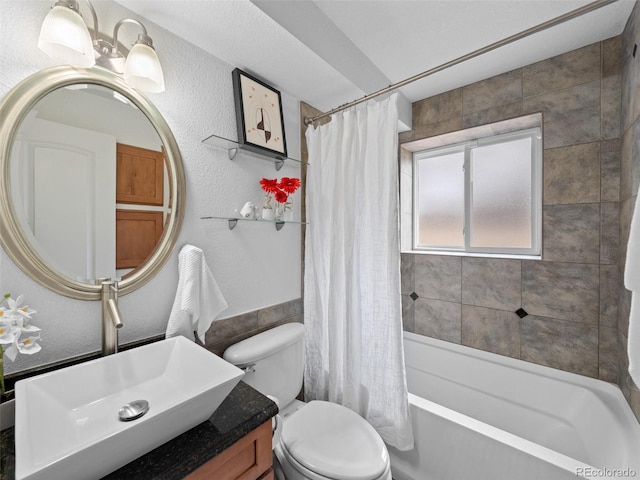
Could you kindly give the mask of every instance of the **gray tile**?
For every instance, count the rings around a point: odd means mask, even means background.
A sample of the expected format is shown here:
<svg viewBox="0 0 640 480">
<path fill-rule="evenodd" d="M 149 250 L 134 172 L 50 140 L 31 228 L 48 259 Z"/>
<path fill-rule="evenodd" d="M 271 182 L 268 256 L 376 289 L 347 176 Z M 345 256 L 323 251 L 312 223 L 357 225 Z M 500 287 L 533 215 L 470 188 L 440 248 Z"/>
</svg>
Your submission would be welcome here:
<svg viewBox="0 0 640 480">
<path fill-rule="evenodd" d="M 621 134 L 621 79 L 620 75 L 616 75 L 602 79 L 601 104 L 601 117 L 602 138 L 607 139 L 620 138 Z"/>
<path fill-rule="evenodd" d="M 246 332 L 254 330 L 258 327 L 258 315 L 257 311 L 246 313 L 225 319 L 214 321 L 205 335 L 205 345 L 208 346 L 229 339 L 235 338 Z"/>
<path fill-rule="evenodd" d="M 399 144 L 401 145 L 404 143 L 410 142 L 414 140 L 415 140 L 414 130 L 409 130 L 411 131 L 407 131 L 399 133 L 398 140 Z"/>
<path fill-rule="evenodd" d="M 462 110 L 464 115 L 484 110 L 501 105 L 511 104 L 522 101 L 522 70 L 518 69 L 474 83 L 463 88 L 463 95 Z"/>
<path fill-rule="evenodd" d="M 637 119 L 629 129 L 627 130 L 622 138 L 622 144 L 620 148 L 620 199 L 623 200 L 637 194 L 640 183 L 640 119 Z"/>
<path fill-rule="evenodd" d="M 638 10 L 637 5 L 628 21 L 624 32 L 623 33 L 621 58 L 622 66 L 622 85 L 623 131 L 637 118 L 640 113 L 640 99 L 636 93 L 640 87 L 640 65 L 633 53 L 638 42 L 638 33 L 640 32 L 637 28 L 639 19 L 636 13 Z"/>
<path fill-rule="evenodd" d="M 600 43 L 596 43 L 533 64 L 523 68 L 523 89 L 525 98 L 559 90 L 591 82 L 600 78 L 601 69 L 600 48 Z"/>
<path fill-rule="evenodd" d="M 633 152 L 633 137 L 634 133 L 632 128 L 629 128 L 624 134 L 621 141 L 620 156 L 620 176 L 621 180 L 620 187 L 620 200 L 624 200 L 634 195 L 633 164 L 634 160 L 632 156 Z"/>
<path fill-rule="evenodd" d="M 297 299 L 291 301 L 264 308 L 258 311 L 258 327 L 265 327 L 287 319 L 296 319 L 302 317 L 302 305 L 303 307 L 302 299 Z"/>
<path fill-rule="evenodd" d="M 415 259 L 415 291 L 420 297 L 455 302 L 460 302 L 461 298 L 461 257 L 451 256 L 421 255 L 417 255 Z"/>
<path fill-rule="evenodd" d="M 616 265 L 602 265 L 600 268 L 600 311 L 599 324 L 604 327 L 613 327 L 617 326 L 618 318 L 618 301 L 619 267 Z"/>
<path fill-rule="evenodd" d="M 621 36 L 622 38 L 622 60 L 632 58 L 632 51 L 637 38 L 638 33 L 640 33 L 640 9 L 636 3 L 627 21 L 627 23 Z"/>
<path fill-rule="evenodd" d="M 463 117 L 463 128 L 469 128 L 516 117 L 522 115 L 522 101 L 513 103 L 501 105 L 470 113 L 465 113 Z"/>
<path fill-rule="evenodd" d="M 598 355 L 599 353 L 599 373 L 598 378 L 602 380 L 614 383 L 617 383 L 618 379 L 618 362 L 617 339 L 617 327 L 600 327 L 599 332 Z"/>
<path fill-rule="evenodd" d="M 631 58 L 623 64 L 621 80 L 621 130 L 623 134 L 626 131 L 637 117 L 636 106 L 638 102 L 636 92 L 640 86 L 640 66 L 635 59 Z"/>
<path fill-rule="evenodd" d="M 415 333 L 432 337 L 459 344 L 461 340 L 461 305 L 456 303 L 427 299 L 420 298 L 415 301 L 414 307 L 415 323 L 414 327 Z"/>
<path fill-rule="evenodd" d="M 600 204 L 596 203 L 589 204 L 563 205 L 546 205 L 543 210 L 543 260 L 548 261 L 591 263 L 599 263 L 600 257 Z"/>
<path fill-rule="evenodd" d="M 625 263 L 629 237 L 631 221 L 633 216 L 637 197 L 634 196 L 623 200 L 620 205 L 620 247 L 619 252 L 620 262 L 621 266 Z"/>
<path fill-rule="evenodd" d="M 622 71 L 622 35 L 618 35 L 602 41 L 602 74 L 603 78 L 611 76 L 620 75 Z"/>
<path fill-rule="evenodd" d="M 523 308 L 532 315 L 563 319 L 590 324 L 597 325 L 599 320 L 599 266 L 569 263 L 560 263 L 540 261 L 523 261 L 522 272 L 522 284 Z"/>
<path fill-rule="evenodd" d="M 601 193 L 600 197 L 603 202 L 620 201 L 620 153 L 621 143 L 619 139 L 606 140 L 601 142 L 600 156 L 601 168 L 601 179 L 600 183 Z"/>
<path fill-rule="evenodd" d="M 640 118 L 637 118 L 634 122 L 630 130 L 632 132 L 631 147 L 631 160 L 629 164 L 621 167 L 622 175 L 625 176 L 629 176 L 631 181 L 629 191 L 630 195 L 637 195 L 640 184 Z M 638 95 L 639 104 L 640 102 L 640 95 Z"/>
<path fill-rule="evenodd" d="M 619 261 L 620 241 L 620 211 L 619 202 L 607 202 L 601 204 L 600 247 L 601 247 L 600 256 L 600 263 L 617 265 Z"/>
<path fill-rule="evenodd" d="M 544 150 L 544 205 L 600 202 L 600 179 L 601 175 L 600 142 L 589 143 Z"/>
<path fill-rule="evenodd" d="M 211 351 L 217 355 L 222 356 L 225 350 L 232 345 L 246 339 L 265 331 L 287 323 L 302 323 L 301 319 L 297 319 L 294 317 L 279 321 L 272 324 L 263 326 L 253 330 L 247 331 L 233 338 L 226 338 L 214 343 L 206 345 L 207 350 Z"/>
<path fill-rule="evenodd" d="M 514 118 L 509 118 L 481 127 L 484 131 L 487 127 L 492 135 L 498 135 L 515 131 L 538 127 L 542 127 L 542 114 L 538 112 L 525 115 L 520 115 Z"/>
<path fill-rule="evenodd" d="M 631 49 L 636 39 L 636 35 L 640 30 L 640 8 L 636 5 L 635 5 L 627 21 L 627 23 L 622 34 L 622 40 L 623 54 L 624 56 L 625 49 Z M 629 52 L 630 57 L 631 52 Z"/>
<path fill-rule="evenodd" d="M 617 324 L 618 330 L 626 339 L 629 327 L 629 320 L 631 307 L 632 293 L 623 286 L 621 278 L 619 285 L 618 319 L 618 323 Z M 626 340 L 623 346 L 626 352 Z"/>
<path fill-rule="evenodd" d="M 517 310 L 521 305 L 521 260 L 484 258 L 462 257 L 462 304 L 512 311 Z"/>
<path fill-rule="evenodd" d="M 516 358 L 520 358 L 520 319 L 514 312 L 462 305 L 462 344 L 487 351 Z"/>
<path fill-rule="evenodd" d="M 572 322 L 540 317 L 528 316 L 521 320 L 521 358 L 524 360 L 596 378 L 599 372 L 598 357 L 598 327 Z"/>
<path fill-rule="evenodd" d="M 415 290 L 414 275 L 414 260 L 415 256 L 414 254 L 402 253 L 401 256 L 401 293 L 407 295 L 411 294 Z"/>
<path fill-rule="evenodd" d="M 601 129 L 600 80 L 525 99 L 523 103 L 523 113 L 543 112 L 544 126 L 544 149 L 596 141 L 600 140 Z"/>
<path fill-rule="evenodd" d="M 413 129 L 417 130 L 420 126 L 452 119 L 459 119 L 461 122 L 462 114 L 462 88 L 454 90 L 430 97 L 413 103 Z"/>
<path fill-rule="evenodd" d="M 413 332 L 415 331 L 414 324 L 414 300 L 410 296 L 406 295 L 402 295 L 402 311 L 403 329 L 404 331 Z"/>
<path fill-rule="evenodd" d="M 437 122 L 414 125 L 414 139 L 420 139 L 427 138 L 438 135 L 458 131 L 462 129 L 462 118 L 461 116 Z"/>
</svg>

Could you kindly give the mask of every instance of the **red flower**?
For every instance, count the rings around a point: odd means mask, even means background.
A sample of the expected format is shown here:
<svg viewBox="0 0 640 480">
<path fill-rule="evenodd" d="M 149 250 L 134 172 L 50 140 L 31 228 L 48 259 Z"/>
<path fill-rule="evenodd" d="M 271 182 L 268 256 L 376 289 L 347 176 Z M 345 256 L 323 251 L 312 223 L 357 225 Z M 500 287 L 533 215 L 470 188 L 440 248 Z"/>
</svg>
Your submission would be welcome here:
<svg viewBox="0 0 640 480">
<path fill-rule="evenodd" d="M 275 193 L 279 192 L 277 177 L 276 179 L 270 179 L 262 178 L 259 183 L 262 187 L 263 190 L 268 193 Z"/>
<path fill-rule="evenodd" d="M 280 191 L 275 192 L 274 196 L 275 200 L 279 203 L 285 203 L 288 199 L 288 195 L 282 191 L 278 190 Z"/>
<path fill-rule="evenodd" d="M 300 186 L 300 180 L 297 178 L 282 177 L 282 178 L 278 186 L 280 188 L 289 194 L 293 194 Z"/>
</svg>

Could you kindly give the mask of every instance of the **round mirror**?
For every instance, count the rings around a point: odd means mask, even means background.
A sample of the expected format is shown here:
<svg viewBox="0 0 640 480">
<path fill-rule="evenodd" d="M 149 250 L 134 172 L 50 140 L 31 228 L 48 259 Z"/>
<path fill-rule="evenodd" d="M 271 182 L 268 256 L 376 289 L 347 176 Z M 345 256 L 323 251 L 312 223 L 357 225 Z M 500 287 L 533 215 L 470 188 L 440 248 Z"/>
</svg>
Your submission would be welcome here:
<svg viewBox="0 0 640 480">
<path fill-rule="evenodd" d="M 118 280 L 120 294 L 126 294 L 142 286 L 154 276 L 171 255 L 184 214 L 185 180 L 181 157 L 175 140 L 163 117 L 148 99 L 127 85 L 120 77 L 99 67 L 91 68 L 55 67 L 36 73 L 13 88 L 0 103 L 0 161 L 2 176 L 0 183 L 0 242 L 13 261 L 34 280 L 55 292 L 77 299 L 100 299 L 101 279 Z"/>
</svg>

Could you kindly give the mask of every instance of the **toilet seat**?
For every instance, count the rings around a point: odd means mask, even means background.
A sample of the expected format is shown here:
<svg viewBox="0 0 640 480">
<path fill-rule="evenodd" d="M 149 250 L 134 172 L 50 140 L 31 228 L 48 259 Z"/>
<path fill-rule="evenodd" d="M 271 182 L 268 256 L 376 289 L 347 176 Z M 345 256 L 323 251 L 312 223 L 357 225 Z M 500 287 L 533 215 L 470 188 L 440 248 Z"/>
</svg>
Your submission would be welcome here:
<svg viewBox="0 0 640 480">
<path fill-rule="evenodd" d="M 375 430 L 362 418 L 354 412 L 340 405 L 322 401 L 311 401 L 289 417 L 283 430 L 280 445 L 282 452 L 294 467 L 302 473 L 309 473 L 318 478 L 338 480 L 376 480 L 384 477 L 389 468 L 389 458 L 385 445 Z"/>
</svg>

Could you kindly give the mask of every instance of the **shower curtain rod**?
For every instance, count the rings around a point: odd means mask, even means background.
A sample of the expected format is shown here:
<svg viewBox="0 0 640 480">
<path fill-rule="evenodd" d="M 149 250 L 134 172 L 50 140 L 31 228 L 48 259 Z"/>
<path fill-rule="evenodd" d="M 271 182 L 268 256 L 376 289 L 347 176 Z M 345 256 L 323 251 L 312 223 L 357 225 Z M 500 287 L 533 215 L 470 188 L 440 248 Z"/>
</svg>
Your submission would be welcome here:
<svg viewBox="0 0 640 480">
<path fill-rule="evenodd" d="M 333 114 L 364 102 L 370 99 L 384 94 L 451 67 L 511 43 L 583 15 L 600 8 L 613 3 L 618 0 L 597 0 L 588 4 L 518 33 L 498 41 L 450 61 L 391 85 L 375 92 L 316 116 L 309 117 L 305 117 L 304 122 L 307 126 L 318 120 L 329 116 Z"/>
</svg>

